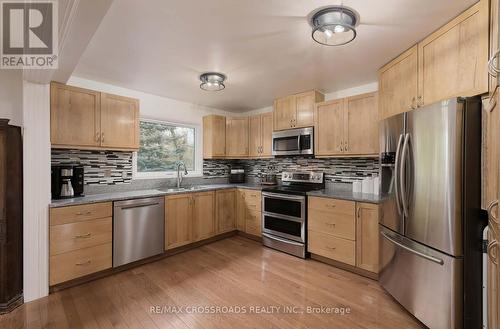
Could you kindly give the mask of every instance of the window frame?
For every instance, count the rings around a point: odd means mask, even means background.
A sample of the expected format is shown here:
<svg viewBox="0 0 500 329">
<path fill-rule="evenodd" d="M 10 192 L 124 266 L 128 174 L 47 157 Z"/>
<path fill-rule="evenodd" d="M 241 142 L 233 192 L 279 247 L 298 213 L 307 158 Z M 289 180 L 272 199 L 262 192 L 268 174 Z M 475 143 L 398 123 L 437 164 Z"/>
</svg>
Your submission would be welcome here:
<svg viewBox="0 0 500 329">
<path fill-rule="evenodd" d="M 200 130 L 200 125 L 179 123 L 169 121 L 150 119 L 140 118 L 139 122 L 146 122 L 157 123 L 166 125 L 170 125 L 178 127 L 190 128 L 194 129 L 194 156 L 193 160 L 194 164 L 194 170 L 188 170 L 188 174 L 187 177 L 202 177 L 202 164 L 199 160 L 201 147 Z M 138 151 L 134 151 L 132 157 L 132 179 L 150 179 L 173 178 L 177 177 L 177 171 L 149 172 L 139 172 L 137 167 Z M 140 131 L 139 134 L 140 137 Z"/>
</svg>

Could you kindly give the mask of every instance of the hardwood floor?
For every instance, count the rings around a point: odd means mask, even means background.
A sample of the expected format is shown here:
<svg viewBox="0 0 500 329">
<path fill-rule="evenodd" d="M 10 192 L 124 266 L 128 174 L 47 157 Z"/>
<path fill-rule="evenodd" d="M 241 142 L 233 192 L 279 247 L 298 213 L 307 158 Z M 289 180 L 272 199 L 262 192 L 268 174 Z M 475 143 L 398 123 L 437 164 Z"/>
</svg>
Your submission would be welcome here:
<svg viewBox="0 0 500 329">
<path fill-rule="evenodd" d="M 257 242 L 236 236 L 210 244 L 152 263 L 69 289 L 54 293 L 47 297 L 21 306 L 9 314 L 0 317 L 0 328 L 213 328 L 384 328 L 424 328 L 403 309 L 374 281 L 313 260 L 306 261 L 263 247 Z M 350 307 L 350 314 L 329 314 L 307 313 L 307 307 Z M 191 307 L 206 307 L 209 312 L 218 307 L 225 311 L 224 306 L 233 308 L 233 313 L 203 314 L 201 308 L 196 314 Z M 256 313 L 266 307 L 270 313 L 273 306 L 282 308 L 272 314 Z M 284 313 L 284 306 L 296 307 Z M 177 313 L 172 307 L 180 307 Z"/>
</svg>

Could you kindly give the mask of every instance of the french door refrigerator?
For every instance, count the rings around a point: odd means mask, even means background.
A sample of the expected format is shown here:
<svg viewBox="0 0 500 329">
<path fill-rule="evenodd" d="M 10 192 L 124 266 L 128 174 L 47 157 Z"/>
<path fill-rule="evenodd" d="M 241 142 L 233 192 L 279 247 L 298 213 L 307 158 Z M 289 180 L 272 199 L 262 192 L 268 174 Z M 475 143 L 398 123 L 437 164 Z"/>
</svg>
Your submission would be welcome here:
<svg viewBox="0 0 500 329">
<path fill-rule="evenodd" d="M 479 97 L 449 99 L 389 118 L 380 123 L 380 133 L 381 193 L 383 197 L 379 229 L 380 247 L 380 283 L 395 299 L 424 324 L 431 328 L 481 328 L 481 316 L 482 230 L 486 224 L 481 220 L 481 101 Z"/>
</svg>

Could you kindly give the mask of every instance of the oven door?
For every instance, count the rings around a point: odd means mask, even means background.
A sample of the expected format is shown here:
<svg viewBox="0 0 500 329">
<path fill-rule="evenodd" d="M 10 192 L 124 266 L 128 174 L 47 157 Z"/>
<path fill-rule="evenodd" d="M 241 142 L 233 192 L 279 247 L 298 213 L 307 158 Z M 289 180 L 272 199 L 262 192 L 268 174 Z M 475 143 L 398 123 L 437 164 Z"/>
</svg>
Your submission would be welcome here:
<svg viewBox="0 0 500 329">
<path fill-rule="evenodd" d="M 262 195 L 263 210 L 262 215 L 262 232 L 288 239 L 299 242 L 305 242 L 305 197 L 301 196 L 264 192 Z"/>
<path fill-rule="evenodd" d="M 276 156 L 285 155 L 314 155 L 313 134 L 313 127 L 308 127 L 310 128 L 297 129 L 282 131 L 273 133 L 273 149 L 272 154 Z"/>
</svg>

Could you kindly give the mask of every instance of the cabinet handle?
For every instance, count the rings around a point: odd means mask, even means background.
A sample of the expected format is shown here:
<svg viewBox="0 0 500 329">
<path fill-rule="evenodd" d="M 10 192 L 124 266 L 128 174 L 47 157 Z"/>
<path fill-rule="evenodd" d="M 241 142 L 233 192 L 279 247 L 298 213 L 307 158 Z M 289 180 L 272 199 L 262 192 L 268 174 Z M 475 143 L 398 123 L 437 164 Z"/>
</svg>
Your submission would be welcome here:
<svg viewBox="0 0 500 329">
<path fill-rule="evenodd" d="M 417 101 L 418 99 L 417 103 L 417 107 L 422 107 L 424 105 L 423 96 L 418 96 Z"/>
<path fill-rule="evenodd" d="M 96 132 L 96 137 L 95 138 L 96 142 L 99 142 L 100 140 L 100 133 L 98 132 Z"/>
<path fill-rule="evenodd" d="M 342 153 L 343 149 L 343 141 L 341 141 L 340 146 L 340 150 Z"/>
<path fill-rule="evenodd" d="M 334 250 L 337 248 L 335 247 L 325 246 L 326 249 Z"/>
<path fill-rule="evenodd" d="M 75 239 L 84 238 L 89 238 L 91 237 L 91 233 L 90 232 L 85 234 L 79 235 L 75 235 L 74 237 Z"/>
<path fill-rule="evenodd" d="M 361 208 L 358 208 L 357 211 L 357 218 L 360 219 L 361 217 Z"/>
<path fill-rule="evenodd" d="M 491 76 L 496 78 L 500 72 L 500 68 L 497 65 L 497 57 L 500 53 L 500 49 L 498 49 L 492 56 L 489 60 L 488 63 L 488 71 Z"/>
<path fill-rule="evenodd" d="M 412 110 L 416 109 L 416 107 L 417 107 L 415 103 L 416 103 L 416 98 L 414 97 L 412 97 L 411 103 L 409 108 Z"/>
<path fill-rule="evenodd" d="M 493 215 L 493 209 L 498 207 L 498 204 L 499 200 L 493 200 L 489 205 L 487 209 L 488 217 L 492 222 L 498 225 L 499 223 L 499 222 L 496 216 Z"/>
<path fill-rule="evenodd" d="M 89 211 L 84 211 L 80 212 L 77 212 L 76 215 L 79 216 L 85 215 L 89 215 L 93 212 Z"/>
<path fill-rule="evenodd" d="M 335 227 L 337 225 L 334 223 L 324 223 L 329 226 Z"/>
<path fill-rule="evenodd" d="M 334 208 L 337 206 L 334 204 L 327 204 L 326 206 L 329 207 Z"/>
<path fill-rule="evenodd" d="M 348 143 L 346 140 L 344 143 L 344 151 L 347 152 L 348 150 Z"/>
<path fill-rule="evenodd" d="M 76 266 L 80 266 L 89 265 L 91 262 L 90 258 L 89 260 L 83 262 L 75 263 Z"/>
<path fill-rule="evenodd" d="M 498 265 L 497 256 L 497 251 L 498 241 L 496 240 L 494 240 L 490 242 L 487 247 L 487 253 L 489 258 L 492 262 L 493 264 Z M 495 252 L 492 251 L 495 250 Z"/>
</svg>

